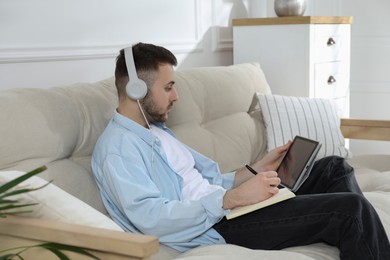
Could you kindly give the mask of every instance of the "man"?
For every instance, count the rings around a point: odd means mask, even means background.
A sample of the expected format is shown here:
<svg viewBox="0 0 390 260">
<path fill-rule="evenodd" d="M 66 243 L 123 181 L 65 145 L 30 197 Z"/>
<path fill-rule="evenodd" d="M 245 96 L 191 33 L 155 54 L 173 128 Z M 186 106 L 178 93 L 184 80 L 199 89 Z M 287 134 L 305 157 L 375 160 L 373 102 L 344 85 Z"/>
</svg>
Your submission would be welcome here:
<svg viewBox="0 0 390 260">
<path fill-rule="evenodd" d="M 310 176 L 297 192 L 296 198 L 229 220 L 223 217 L 233 208 L 251 204 L 264 200 L 278 192 L 279 179 L 275 170 L 290 143 L 275 149 L 251 167 L 259 173 L 255 176 L 245 167 L 235 172 L 221 174 L 216 163 L 181 143 L 164 124 L 173 105 L 179 99 L 175 86 L 173 66 L 177 64 L 175 56 L 163 47 L 140 43 L 132 46 L 133 57 L 125 56 L 125 51 L 121 50 L 117 60 L 115 74 L 119 100 L 119 105 L 113 118 L 96 144 L 92 160 L 92 167 L 106 208 L 113 219 L 126 231 L 157 236 L 161 242 L 180 251 L 185 251 L 198 246 L 221 243 L 229 243 L 256 249 L 277 249 L 320 242 L 324 242 L 339 247 L 341 259 L 390 259 L 389 241 L 378 216 L 372 206 L 363 196 L 356 182 L 352 168 L 340 157 L 329 157 L 319 160 L 315 165 Z M 147 83 L 147 92 L 146 97 L 134 98 L 128 88 L 129 74 L 135 76 L 125 63 L 134 58 L 138 77 Z"/>
</svg>

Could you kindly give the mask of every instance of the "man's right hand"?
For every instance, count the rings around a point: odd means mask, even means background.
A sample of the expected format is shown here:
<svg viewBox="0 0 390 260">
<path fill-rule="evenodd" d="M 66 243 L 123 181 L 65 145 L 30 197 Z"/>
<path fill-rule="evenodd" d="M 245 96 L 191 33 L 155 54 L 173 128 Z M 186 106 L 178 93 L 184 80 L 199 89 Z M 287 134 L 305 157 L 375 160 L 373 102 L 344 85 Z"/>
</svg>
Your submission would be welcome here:
<svg viewBox="0 0 390 260">
<path fill-rule="evenodd" d="M 244 206 L 256 203 L 264 200 L 269 198 L 275 194 L 279 192 L 279 190 L 277 187 L 281 182 L 280 178 L 277 177 L 277 173 L 274 171 L 269 171 L 265 172 L 261 172 L 244 182 L 239 186 L 227 191 L 223 199 L 223 209 L 232 209 L 237 207 Z"/>
</svg>

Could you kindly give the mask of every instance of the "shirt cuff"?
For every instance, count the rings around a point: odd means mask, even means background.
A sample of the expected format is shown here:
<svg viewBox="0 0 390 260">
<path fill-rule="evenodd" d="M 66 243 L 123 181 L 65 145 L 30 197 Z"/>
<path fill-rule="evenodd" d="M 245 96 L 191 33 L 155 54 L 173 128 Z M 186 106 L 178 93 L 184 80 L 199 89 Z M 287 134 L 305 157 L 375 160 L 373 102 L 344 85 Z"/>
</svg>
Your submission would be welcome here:
<svg viewBox="0 0 390 260">
<path fill-rule="evenodd" d="M 227 190 L 221 187 L 221 189 L 219 189 L 210 194 L 207 195 L 201 198 L 201 202 L 204 207 L 207 210 L 208 214 L 214 224 L 220 221 L 224 216 L 230 212 L 230 210 L 224 210 L 223 207 L 223 198 Z"/>
<path fill-rule="evenodd" d="M 236 172 L 229 172 L 227 173 L 221 174 L 222 178 L 222 186 L 226 189 L 232 189 L 234 186 L 234 181 Z"/>
</svg>

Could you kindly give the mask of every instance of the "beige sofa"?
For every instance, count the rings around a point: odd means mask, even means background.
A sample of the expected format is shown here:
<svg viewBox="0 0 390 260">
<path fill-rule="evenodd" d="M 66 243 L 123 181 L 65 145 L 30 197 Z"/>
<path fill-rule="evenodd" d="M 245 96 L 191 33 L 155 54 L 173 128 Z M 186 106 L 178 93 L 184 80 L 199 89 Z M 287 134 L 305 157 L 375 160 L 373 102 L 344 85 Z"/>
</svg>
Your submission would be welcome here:
<svg viewBox="0 0 390 260">
<path fill-rule="evenodd" d="M 52 241 L 86 248 L 104 259 L 199 259 L 308 259 L 338 259 L 338 249 L 322 244 L 291 248 L 280 251 L 251 250 L 231 245 L 217 245 L 199 248 L 181 254 L 163 245 L 158 245 L 158 239 L 154 237 L 125 233 L 107 216 L 91 173 L 90 158 L 96 140 L 105 127 L 117 105 L 117 98 L 113 78 L 91 84 L 83 83 L 48 89 L 18 89 L 0 92 L 0 184 L 38 166 L 45 165 L 49 168 L 38 176 L 26 181 L 26 186 L 40 186 L 45 180 L 53 180 L 52 185 L 18 198 L 24 201 L 39 203 L 26 218 L 10 218 L 0 220 L 0 250 L 11 246 L 40 241 Z M 180 99 L 170 116 L 168 124 L 182 141 L 219 162 L 222 171 L 234 170 L 261 157 L 267 150 L 267 128 L 257 101 L 256 92 L 267 93 L 271 92 L 259 64 L 249 63 L 225 67 L 196 68 L 178 71 L 176 81 Z M 367 197 L 376 208 L 389 235 L 390 231 L 390 155 L 369 155 L 349 158 L 355 167 L 358 180 Z M 347 137 L 390 140 L 390 123 L 386 121 L 342 120 L 342 131 Z M 35 252 L 30 254 L 40 260 L 45 252 Z"/>
</svg>

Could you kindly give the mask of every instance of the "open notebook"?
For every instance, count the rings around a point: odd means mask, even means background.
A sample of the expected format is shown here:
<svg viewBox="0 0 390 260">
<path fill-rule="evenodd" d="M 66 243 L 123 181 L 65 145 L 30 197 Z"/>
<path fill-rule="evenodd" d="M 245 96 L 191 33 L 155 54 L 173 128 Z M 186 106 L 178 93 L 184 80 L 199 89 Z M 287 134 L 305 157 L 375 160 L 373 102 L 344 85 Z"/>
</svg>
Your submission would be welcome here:
<svg viewBox="0 0 390 260">
<path fill-rule="evenodd" d="M 226 216 L 227 220 L 232 219 L 237 217 L 251 212 L 271 205 L 288 199 L 292 198 L 296 196 L 293 192 L 286 188 L 281 188 L 278 193 L 266 200 L 250 205 L 236 208 L 230 211 Z"/>
</svg>

